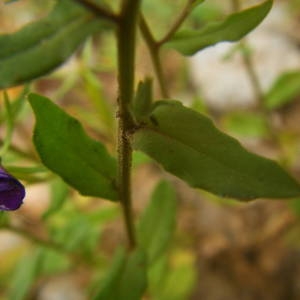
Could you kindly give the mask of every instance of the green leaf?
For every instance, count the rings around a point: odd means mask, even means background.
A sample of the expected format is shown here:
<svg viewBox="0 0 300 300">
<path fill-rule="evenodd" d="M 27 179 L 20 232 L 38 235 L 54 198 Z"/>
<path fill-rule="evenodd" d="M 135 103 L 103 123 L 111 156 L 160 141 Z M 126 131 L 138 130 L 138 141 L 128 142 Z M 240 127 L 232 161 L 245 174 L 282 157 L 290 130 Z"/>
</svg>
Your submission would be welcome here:
<svg viewBox="0 0 300 300">
<path fill-rule="evenodd" d="M 110 156 L 104 146 L 99 142 L 94 140 L 87 136 L 81 124 L 74 118 L 68 115 L 56 105 L 46 98 L 35 94 L 29 94 L 29 101 L 34 111 L 36 119 L 36 123 L 33 140 L 36 148 L 44 165 L 60 176 L 70 185 L 84 195 L 100 197 L 115 200 L 117 199 L 117 193 L 114 187 L 114 182 L 116 175 L 116 160 Z"/>
<path fill-rule="evenodd" d="M 152 264 L 167 248 L 173 235 L 175 229 L 176 215 L 176 197 L 175 192 L 171 184 L 165 181 L 161 181 L 157 186 L 153 194 L 150 202 L 141 218 L 138 228 L 138 239 L 142 248 L 144 249 L 147 254 L 148 261 Z"/>
<path fill-rule="evenodd" d="M 193 3 L 192 2 L 193 8 L 194 8 L 203 3 L 205 0 L 194 0 L 192 1 Z"/>
<path fill-rule="evenodd" d="M 237 13 L 232 14 L 223 21 L 210 24 L 201 30 L 183 30 L 175 34 L 171 40 L 166 45 L 171 48 L 173 48 L 184 55 L 192 55 L 201 50 L 207 47 L 223 41 L 238 41 L 261 23 L 271 9 L 273 1 L 269 0 L 259 5 Z"/>
<path fill-rule="evenodd" d="M 100 21 L 92 17 L 86 10 L 69 0 L 60 0 L 57 4 L 52 12 L 44 19 L 31 23 L 15 33 L 11 34 L 5 34 L 0 36 L 0 88 L 4 88 L 20 84 L 44 75 L 53 70 L 67 59 L 78 47 L 85 39 L 89 35 L 93 33 L 101 27 Z"/>
<path fill-rule="evenodd" d="M 223 123 L 226 129 L 230 131 L 231 133 L 236 134 L 240 136 L 253 137 L 266 137 L 268 134 L 268 129 L 265 118 L 262 116 L 254 113 L 248 112 L 242 111 L 244 112 L 236 112 L 228 114 L 224 117 Z"/>
<path fill-rule="evenodd" d="M 42 256 L 41 248 L 28 255 L 24 256 L 18 264 L 12 279 L 11 282 L 9 294 L 8 298 L 15 300 L 22 300 L 27 298 L 29 290 L 34 282 L 38 276 L 40 272 Z"/>
<path fill-rule="evenodd" d="M 160 290 L 155 292 L 159 295 L 158 299 L 163 300 L 170 300 L 168 299 L 177 300 L 183 300 L 190 299 L 193 290 L 197 281 L 197 271 L 195 267 L 195 261 L 192 253 L 184 252 L 175 254 L 173 259 L 176 261 L 169 269 L 163 286 Z"/>
<path fill-rule="evenodd" d="M 177 101 L 159 101 L 154 108 L 146 125 L 145 125 L 132 136 L 133 147 L 137 150 L 143 151 L 158 162 L 169 172 L 184 180 L 192 186 L 197 188 L 201 188 L 216 194 L 223 196 L 246 200 L 260 197 L 283 198 L 300 195 L 300 185 L 292 178 L 274 161 L 253 154 L 244 149 L 237 140 L 219 131 L 208 118 L 194 111 L 183 106 Z"/>
<path fill-rule="evenodd" d="M 115 131 L 114 132 L 115 126 L 115 122 L 114 115 L 112 107 L 107 100 L 103 95 L 103 89 L 100 81 L 94 73 L 87 68 L 82 72 L 82 78 L 84 82 L 84 87 L 86 91 L 89 96 L 89 99 L 92 103 L 97 113 L 97 117 L 101 120 L 107 131 L 112 135 Z"/>
<path fill-rule="evenodd" d="M 137 120 L 142 121 L 149 113 L 151 109 L 152 99 L 152 79 L 148 78 L 144 81 L 139 82 L 138 88 L 133 102 L 133 111 L 134 115 Z"/>
<path fill-rule="evenodd" d="M 99 292 L 93 297 L 93 300 L 122 300 L 126 299 L 131 300 L 141 300 L 147 286 L 147 280 L 146 275 L 147 271 L 146 258 L 144 251 L 138 249 L 133 252 L 129 253 L 127 257 L 125 251 L 121 251 L 117 252 L 116 257 L 109 271 L 107 276 L 104 280 Z"/>
<path fill-rule="evenodd" d="M 265 99 L 265 106 L 269 109 L 276 109 L 294 100 L 295 97 L 300 94 L 300 71 L 292 71 L 283 74 L 279 76 L 265 96 L 264 101 Z"/>
<path fill-rule="evenodd" d="M 43 215 L 43 219 L 46 219 L 52 215 L 60 209 L 63 205 L 68 195 L 69 191 L 68 187 L 65 182 L 60 179 L 61 178 L 57 178 L 52 182 L 51 189 L 51 194 L 50 205 Z"/>
</svg>

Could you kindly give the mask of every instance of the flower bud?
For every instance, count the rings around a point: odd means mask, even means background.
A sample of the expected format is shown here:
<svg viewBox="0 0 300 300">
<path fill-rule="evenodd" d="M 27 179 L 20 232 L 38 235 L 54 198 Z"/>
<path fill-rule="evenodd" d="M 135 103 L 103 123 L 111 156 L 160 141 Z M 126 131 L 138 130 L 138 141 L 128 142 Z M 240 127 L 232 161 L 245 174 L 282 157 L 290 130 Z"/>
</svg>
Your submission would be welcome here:
<svg viewBox="0 0 300 300">
<path fill-rule="evenodd" d="M 19 208 L 22 204 L 23 203 L 23 199 L 25 196 L 25 189 L 23 185 L 15 178 L 4 170 L 1 166 L 0 169 L 0 210 L 15 210 Z"/>
</svg>

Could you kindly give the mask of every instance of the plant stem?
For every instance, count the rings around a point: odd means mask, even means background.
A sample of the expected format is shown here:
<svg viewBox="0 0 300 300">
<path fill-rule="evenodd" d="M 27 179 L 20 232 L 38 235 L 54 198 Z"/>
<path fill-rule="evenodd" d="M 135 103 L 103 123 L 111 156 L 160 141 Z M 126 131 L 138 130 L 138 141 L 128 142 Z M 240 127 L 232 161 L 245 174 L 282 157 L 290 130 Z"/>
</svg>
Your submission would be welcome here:
<svg viewBox="0 0 300 300">
<path fill-rule="evenodd" d="M 118 16 L 114 14 L 114 13 L 110 11 L 105 9 L 106 8 L 101 7 L 95 3 L 89 0 L 72 0 L 74 1 L 81 5 L 90 11 L 94 14 L 99 17 L 113 22 L 117 22 L 118 20 Z"/>
<path fill-rule="evenodd" d="M 244 66 L 250 80 L 257 102 L 257 106 L 259 111 L 264 118 L 266 122 L 267 131 L 268 131 L 271 141 L 276 145 L 280 152 L 280 156 L 279 158 L 283 163 L 285 160 L 284 155 L 278 134 L 272 122 L 271 115 L 270 111 L 265 107 L 264 102 L 265 95 L 262 88 L 257 72 L 256 72 L 252 56 L 250 52 L 244 49 L 250 48 L 247 41 L 245 37 L 240 43 L 243 50 L 241 54 Z M 239 11 L 240 9 L 240 0 L 232 0 L 232 5 L 234 12 Z"/>
<path fill-rule="evenodd" d="M 188 0 L 186 3 L 185 7 L 184 7 L 179 15 L 163 38 L 157 42 L 159 46 L 160 46 L 167 42 L 174 34 L 179 28 L 185 20 L 190 13 L 194 4 L 193 5 L 194 0 Z"/>
<path fill-rule="evenodd" d="M 158 41 L 156 40 L 151 32 L 147 23 L 143 15 L 141 13 L 139 26 L 142 34 L 149 50 L 152 62 L 154 69 L 158 82 L 162 97 L 169 98 L 169 93 L 166 84 L 161 63 L 160 52 L 162 46 L 169 40 L 182 24 L 186 18 L 190 13 L 194 4 L 194 0 L 188 0 L 185 6 L 182 11 L 168 31 L 162 39 Z"/>
<path fill-rule="evenodd" d="M 56 243 L 56 242 L 49 240 L 42 239 L 34 235 L 29 232 L 19 228 L 7 224 L 3 226 L 1 226 L 1 229 L 8 230 L 22 237 L 35 244 L 45 248 L 50 249 L 60 254 L 66 255 L 67 257 L 77 263 L 80 262 L 87 264 L 94 264 L 95 262 L 86 259 L 80 255 L 70 251 L 66 249 L 61 245 Z"/>
<path fill-rule="evenodd" d="M 118 27 L 117 37 L 118 45 L 118 67 L 119 71 L 118 78 L 119 87 L 118 110 L 119 121 L 118 144 L 118 176 L 119 198 L 123 211 L 125 225 L 128 237 L 128 245 L 129 249 L 133 249 L 136 244 L 134 225 L 133 220 L 131 198 L 131 170 L 132 150 L 129 135 L 132 130 L 134 123 L 133 123 L 130 111 L 130 104 L 132 101 L 134 93 L 134 75 L 136 28 L 138 13 L 139 15 L 139 0 L 124 0 L 122 6 Z"/>
<path fill-rule="evenodd" d="M 165 79 L 162 68 L 160 57 L 160 46 L 154 38 L 145 19 L 143 15 L 141 15 L 140 18 L 140 29 L 144 38 L 150 53 L 150 55 L 154 69 L 157 79 L 161 93 L 162 97 L 167 98 L 169 98 L 169 94 L 166 86 Z"/>
</svg>

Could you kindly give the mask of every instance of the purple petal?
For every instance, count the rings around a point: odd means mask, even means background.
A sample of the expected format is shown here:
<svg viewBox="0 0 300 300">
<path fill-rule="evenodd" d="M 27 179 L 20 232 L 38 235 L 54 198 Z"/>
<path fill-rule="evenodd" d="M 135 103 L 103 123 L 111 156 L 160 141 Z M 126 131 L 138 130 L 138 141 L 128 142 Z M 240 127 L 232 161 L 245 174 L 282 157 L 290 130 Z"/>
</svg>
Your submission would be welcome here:
<svg viewBox="0 0 300 300">
<path fill-rule="evenodd" d="M 23 203 L 23 199 L 25 196 L 25 189 L 23 185 L 16 179 L 11 175 L 7 173 L 4 169 L 0 167 L 0 210 L 15 210 L 19 208 L 22 204 Z"/>
</svg>

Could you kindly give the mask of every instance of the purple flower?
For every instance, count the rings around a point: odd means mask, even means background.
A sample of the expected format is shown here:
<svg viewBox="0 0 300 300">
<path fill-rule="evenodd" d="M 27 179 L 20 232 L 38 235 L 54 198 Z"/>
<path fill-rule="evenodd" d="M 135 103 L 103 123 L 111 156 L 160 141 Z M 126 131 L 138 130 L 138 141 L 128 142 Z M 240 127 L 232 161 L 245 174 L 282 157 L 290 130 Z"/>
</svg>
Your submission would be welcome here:
<svg viewBox="0 0 300 300">
<path fill-rule="evenodd" d="M 1 166 L 0 169 L 0 211 L 3 210 L 15 210 L 19 208 L 22 204 L 23 203 L 23 199 L 25 196 L 25 189 L 23 185 L 16 179 L 11 175 L 6 172 Z"/>
</svg>

